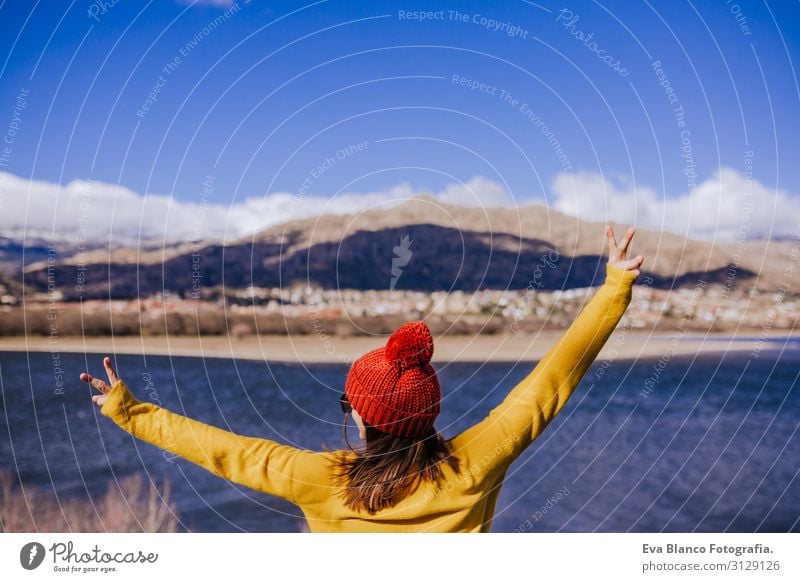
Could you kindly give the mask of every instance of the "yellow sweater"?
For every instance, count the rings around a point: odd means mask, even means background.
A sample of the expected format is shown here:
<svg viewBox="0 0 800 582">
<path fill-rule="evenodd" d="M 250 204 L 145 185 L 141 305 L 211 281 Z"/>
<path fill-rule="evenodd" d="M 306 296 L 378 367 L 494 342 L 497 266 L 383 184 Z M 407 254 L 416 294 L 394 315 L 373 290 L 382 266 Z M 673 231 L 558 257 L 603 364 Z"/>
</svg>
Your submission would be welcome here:
<svg viewBox="0 0 800 582">
<path fill-rule="evenodd" d="M 225 479 L 259 491 L 286 499 L 300 507 L 312 532 L 489 532 L 499 491 L 509 466 L 544 429 L 563 407 L 611 334 L 629 304 L 636 275 L 615 265 L 606 264 L 606 279 L 566 332 L 535 367 L 486 418 L 453 438 L 451 444 L 460 460 L 461 470 L 457 475 L 445 462 L 442 467 L 447 480 L 438 488 L 426 481 L 412 494 L 395 505 L 372 516 L 346 508 L 332 483 L 331 453 L 304 450 L 266 439 L 238 435 L 168 411 L 156 405 L 136 399 L 121 379 L 115 383 L 101 409 L 102 413 L 132 435 L 186 459 Z"/>
</svg>

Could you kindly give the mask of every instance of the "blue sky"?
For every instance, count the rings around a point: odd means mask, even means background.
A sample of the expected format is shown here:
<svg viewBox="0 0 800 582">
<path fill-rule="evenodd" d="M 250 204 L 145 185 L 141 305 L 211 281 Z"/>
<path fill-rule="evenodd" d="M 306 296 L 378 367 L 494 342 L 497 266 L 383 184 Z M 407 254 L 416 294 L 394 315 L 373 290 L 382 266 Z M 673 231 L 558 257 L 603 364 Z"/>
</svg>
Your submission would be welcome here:
<svg viewBox="0 0 800 582">
<path fill-rule="evenodd" d="M 583 217 L 628 219 L 656 228 L 687 207 L 697 213 L 726 203 L 743 204 L 742 189 L 755 180 L 754 192 L 773 207 L 756 225 L 767 234 L 788 234 L 797 228 L 800 170 L 799 94 L 796 65 L 800 60 L 800 5 L 795 2 L 502 2 L 215 2 L 119 2 L 4 2 L 0 7 L 0 131 L 13 128 L 13 142 L 0 164 L 9 194 L 31 179 L 38 186 L 20 190 L 43 204 L 59 185 L 73 184 L 72 195 L 89 181 L 120 188 L 132 200 L 147 194 L 190 207 L 204 199 L 204 182 L 213 181 L 212 205 L 238 209 L 239 220 L 247 223 L 246 201 L 282 201 L 301 190 L 309 207 L 344 195 L 343 209 L 352 208 L 354 199 L 431 192 L 456 201 L 506 204 L 538 201 Z M 702 236 L 725 236 L 722 229 L 692 223 L 676 229 Z M 706 207 L 690 203 L 695 190 L 706 197 Z M 15 216 L 0 225 L 13 230 L 23 218 Z M 792 208 L 776 222 L 778 203 Z M 729 235 L 737 221 L 735 212 L 724 226 Z M 413 13 L 431 11 L 423 22 Z"/>
</svg>

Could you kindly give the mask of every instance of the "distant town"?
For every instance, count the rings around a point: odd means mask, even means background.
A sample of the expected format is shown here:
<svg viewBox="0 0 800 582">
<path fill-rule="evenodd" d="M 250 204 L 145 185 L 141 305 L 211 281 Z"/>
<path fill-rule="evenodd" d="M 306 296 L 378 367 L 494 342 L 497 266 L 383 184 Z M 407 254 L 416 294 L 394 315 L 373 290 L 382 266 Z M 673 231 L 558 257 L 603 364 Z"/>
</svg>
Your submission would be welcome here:
<svg viewBox="0 0 800 582">
<path fill-rule="evenodd" d="M 543 329 L 564 329 L 569 325 L 597 288 L 589 287 L 559 291 L 521 290 L 501 290 L 420 292 L 400 290 L 364 291 L 343 289 L 335 290 L 307 287 L 277 288 L 248 287 L 243 289 L 217 288 L 202 289 L 199 299 L 168 292 L 131 300 L 110 300 L 64 301 L 59 291 L 26 294 L 24 301 L 0 284 L 0 335 L 206 335 L 301 334 L 324 333 L 341 336 L 387 333 L 401 321 L 424 318 L 437 334 L 464 334 L 534 332 Z M 796 326 L 800 300 L 796 296 L 726 288 L 722 285 L 701 283 L 691 288 L 664 290 L 649 287 L 646 278 L 634 286 L 633 297 L 620 325 L 644 330 L 729 331 L 737 330 L 792 329 Z"/>
</svg>

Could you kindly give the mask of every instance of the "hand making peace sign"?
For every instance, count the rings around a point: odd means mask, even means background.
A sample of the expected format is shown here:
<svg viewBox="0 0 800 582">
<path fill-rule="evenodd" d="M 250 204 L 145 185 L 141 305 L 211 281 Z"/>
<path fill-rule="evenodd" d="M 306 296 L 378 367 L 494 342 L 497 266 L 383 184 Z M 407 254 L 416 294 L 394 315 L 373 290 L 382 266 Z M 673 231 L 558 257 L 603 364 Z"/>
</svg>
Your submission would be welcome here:
<svg viewBox="0 0 800 582">
<path fill-rule="evenodd" d="M 100 391 L 102 393 L 93 396 L 91 400 L 101 407 L 106 400 L 108 392 L 119 379 L 111 364 L 111 360 L 109 357 L 105 357 L 103 362 L 110 384 L 106 384 L 103 380 L 96 378 L 85 372 L 80 374 L 80 379 L 88 383 Z"/>
<path fill-rule="evenodd" d="M 615 238 L 613 230 L 610 225 L 606 225 L 606 233 L 609 243 L 609 263 L 634 273 L 638 277 L 640 273 L 639 268 L 643 262 L 644 258 L 641 254 L 632 259 L 626 259 L 628 247 L 634 235 L 635 231 L 635 227 L 630 227 L 622 241 L 618 244 Z"/>
</svg>

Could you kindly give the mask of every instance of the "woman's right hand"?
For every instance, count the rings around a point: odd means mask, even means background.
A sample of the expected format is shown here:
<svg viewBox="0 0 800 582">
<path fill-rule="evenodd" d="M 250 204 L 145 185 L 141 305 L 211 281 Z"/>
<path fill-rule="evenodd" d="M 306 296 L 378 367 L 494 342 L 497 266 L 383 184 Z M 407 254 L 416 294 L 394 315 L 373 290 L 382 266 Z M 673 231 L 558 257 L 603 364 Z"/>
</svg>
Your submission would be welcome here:
<svg viewBox="0 0 800 582">
<path fill-rule="evenodd" d="M 92 401 L 96 403 L 98 406 L 102 406 L 113 386 L 119 379 L 111 364 L 111 358 L 105 357 L 103 361 L 110 385 L 106 384 L 102 379 L 96 378 L 86 372 L 80 374 L 80 379 L 89 384 L 100 391 L 101 393 L 92 397 Z"/>
<path fill-rule="evenodd" d="M 626 259 L 628 247 L 634 235 L 635 231 L 635 227 L 630 227 L 622 241 L 618 244 L 614 235 L 613 229 L 610 225 L 606 225 L 606 232 L 609 242 L 609 264 L 611 264 L 632 272 L 638 277 L 641 274 L 639 268 L 643 262 L 644 258 L 641 254 L 632 259 Z"/>
</svg>

